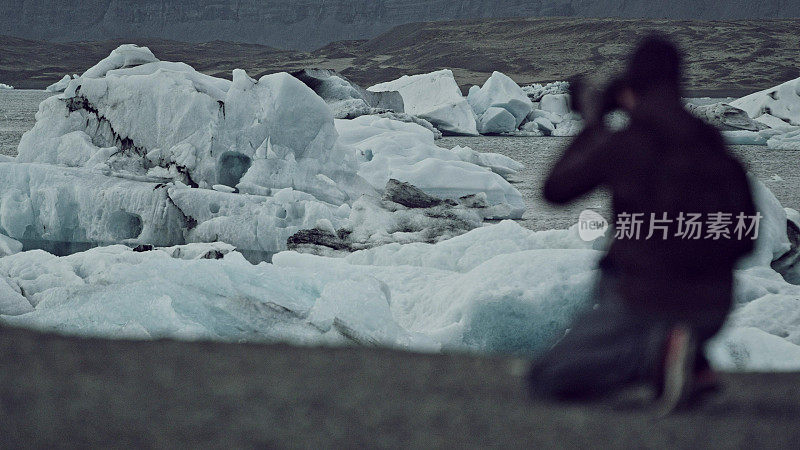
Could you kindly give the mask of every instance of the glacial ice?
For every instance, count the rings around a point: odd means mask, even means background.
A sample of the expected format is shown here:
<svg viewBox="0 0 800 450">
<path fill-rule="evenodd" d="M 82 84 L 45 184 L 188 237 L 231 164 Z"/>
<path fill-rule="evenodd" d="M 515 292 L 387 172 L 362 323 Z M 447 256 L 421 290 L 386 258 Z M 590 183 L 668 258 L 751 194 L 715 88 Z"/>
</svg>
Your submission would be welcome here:
<svg viewBox="0 0 800 450">
<path fill-rule="evenodd" d="M 410 184 L 391 179 L 387 184 L 382 198 L 364 196 L 353 204 L 349 217 L 338 230 L 330 220 L 322 219 L 311 229 L 302 230 L 288 239 L 288 249 L 325 256 L 334 256 L 391 243 L 440 242 L 482 226 L 485 218 L 497 215 L 487 203 L 483 193 L 455 200 L 444 200 L 427 194 Z"/>
<path fill-rule="evenodd" d="M 0 90 L 10 90 L 14 89 L 14 87 L 10 85 L 2 83 L 0 83 Z"/>
<path fill-rule="evenodd" d="M 523 90 L 532 102 L 540 102 L 543 96 L 549 94 L 565 94 L 569 92 L 570 82 L 562 81 L 556 81 L 544 85 L 535 83 L 534 84 L 522 87 Z"/>
<path fill-rule="evenodd" d="M 12 254 L 19 253 L 23 248 L 23 244 L 20 242 L 5 235 L 0 232 L 0 257 L 7 256 Z"/>
<path fill-rule="evenodd" d="M 768 128 L 759 132 L 738 132 L 734 135 L 728 133 L 726 137 L 733 143 L 745 143 L 761 145 L 765 144 L 770 148 L 791 150 L 800 148 L 800 77 L 768 89 L 748 95 L 730 102 L 731 106 L 741 109 L 761 128 Z"/>
<path fill-rule="evenodd" d="M 481 154 L 460 146 L 450 150 L 435 145 L 433 133 L 417 124 L 400 122 L 373 116 L 362 116 L 352 120 L 335 120 L 340 144 L 353 147 L 358 151 L 359 169 L 358 174 L 365 179 L 377 190 L 382 190 L 391 178 L 414 185 L 429 194 L 442 198 L 454 199 L 484 192 L 491 207 L 497 206 L 497 218 L 520 218 L 525 209 L 521 193 L 502 177 L 518 170 L 523 166 L 509 158 L 495 154 Z"/>
<path fill-rule="evenodd" d="M 338 203 L 356 199 L 362 192 L 353 178 L 357 167 L 350 151 L 338 145 L 332 116 L 324 101 L 297 79 L 285 73 L 266 75 L 256 82 L 240 70 L 233 71 L 233 82 L 201 74 L 185 64 L 157 61 L 146 48 L 122 46 L 79 78 L 71 81 L 65 93 L 42 101 L 34 128 L 23 136 L 18 148 L 18 161 L 68 165 L 75 167 L 101 168 L 141 176 L 169 178 L 194 186 L 210 188 L 217 183 L 235 187 L 242 181 L 241 191 L 255 193 L 290 187 L 313 194 L 320 200 Z M 334 182 L 333 186 L 308 174 L 323 175 Z"/>
<path fill-rule="evenodd" d="M 516 120 L 513 114 L 506 109 L 492 106 L 485 110 L 480 116 L 478 120 L 478 129 L 481 134 L 499 134 L 510 133 L 516 130 L 517 126 Z"/>
<path fill-rule="evenodd" d="M 511 131 L 518 127 L 533 109 L 533 104 L 523 90 L 511 78 L 495 70 L 480 89 L 471 89 L 467 99 L 470 105 L 481 123 L 489 122 L 489 119 L 480 118 L 492 107 L 504 109 L 514 117 L 515 121 Z"/>
<path fill-rule="evenodd" d="M 28 311 L 12 317 L 5 309 L 2 323 L 73 334 L 146 339 L 162 337 L 240 341 L 286 341 L 302 344 L 339 344 L 382 345 L 422 351 L 455 350 L 532 354 L 543 350 L 564 333 L 576 311 L 588 304 L 600 251 L 578 237 L 576 228 L 535 232 L 505 220 L 438 243 L 389 244 L 335 258 L 290 252 L 276 254 L 272 263 L 251 264 L 229 246 L 213 243 L 137 252 L 123 246 L 100 247 L 60 258 L 41 251 L 29 251 L 0 258 L 0 283 L 1 304 L 29 305 Z M 724 333 L 707 350 L 715 366 L 740 370 L 784 370 L 800 368 L 800 346 L 795 345 L 799 325 L 791 309 L 800 297 L 800 287 L 787 283 L 766 264 L 737 271 L 736 299 L 739 305 Z"/>
<path fill-rule="evenodd" d="M 772 137 L 767 141 L 767 145 L 769 148 L 789 150 L 800 150 L 800 128 L 796 128 L 783 134 L 776 135 Z"/>
<path fill-rule="evenodd" d="M 391 112 L 335 122 L 324 100 L 298 79 L 282 72 L 255 80 L 235 69 L 232 81 L 207 76 L 182 63 L 158 61 L 148 49 L 125 44 L 78 78 L 70 79 L 64 93 L 42 101 L 34 128 L 23 135 L 17 157 L 0 160 L 0 231 L 32 248 L 43 248 L 61 255 L 92 246 L 119 243 L 160 246 L 195 242 L 226 241 L 254 262 L 286 248 L 286 238 L 323 220 L 341 228 L 361 195 L 379 196 L 390 177 L 418 184 L 426 192 L 448 198 L 485 194 L 490 218 L 520 217 L 524 208 L 521 195 L 503 177 L 522 169 L 522 165 L 502 155 L 480 153 L 459 146 L 451 150 L 434 145 L 438 131 L 422 119 Z M 399 96 L 361 91 L 337 78 L 322 92 L 329 96 L 362 95 L 379 105 L 400 101 Z"/>
<path fill-rule="evenodd" d="M 349 80 L 344 76 L 332 70 L 324 69 L 306 69 L 290 73 L 309 87 L 327 103 L 333 111 L 336 118 L 343 119 L 355 118 L 361 115 L 390 111 L 398 113 L 404 113 L 404 106 L 402 96 L 397 91 L 377 92 L 367 91 Z"/>
<path fill-rule="evenodd" d="M 745 110 L 751 118 L 756 119 L 764 114 L 768 114 L 782 120 L 791 125 L 800 126 L 800 77 L 774 87 L 757 92 L 732 101 L 730 105 Z"/>
<path fill-rule="evenodd" d="M 463 135 L 478 135 L 474 113 L 461 92 L 450 70 L 445 69 L 435 72 L 410 76 L 405 75 L 398 79 L 391 81 L 377 84 L 368 88 L 371 92 L 397 91 L 401 94 L 405 107 L 405 112 L 428 120 L 444 133 Z"/>
<path fill-rule="evenodd" d="M 66 90 L 70 82 L 73 78 L 69 75 L 65 75 L 60 80 L 48 86 L 45 90 L 49 92 L 62 92 Z"/>
</svg>

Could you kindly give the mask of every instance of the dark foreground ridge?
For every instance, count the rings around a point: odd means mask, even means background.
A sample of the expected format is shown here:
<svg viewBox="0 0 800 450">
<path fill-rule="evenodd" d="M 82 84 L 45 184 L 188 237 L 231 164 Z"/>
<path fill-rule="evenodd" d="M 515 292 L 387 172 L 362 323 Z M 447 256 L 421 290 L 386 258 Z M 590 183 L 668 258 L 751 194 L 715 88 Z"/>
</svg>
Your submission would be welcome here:
<svg viewBox="0 0 800 450">
<path fill-rule="evenodd" d="M 111 446 L 162 447 L 179 442 L 182 447 L 207 446 L 233 448 L 254 446 L 331 447 L 347 443 L 383 447 L 495 446 L 500 447 L 577 447 L 607 445 L 623 447 L 792 447 L 800 438 L 796 420 L 800 413 L 800 374 L 725 374 L 726 392 L 697 410 L 658 420 L 632 403 L 618 402 L 587 406 L 534 404 L 524 399 L 520 365 L 516 360 L 458 355 L 425 355 L 367 348 L 300 348 L 287 345 L 255 345 L 166 341 L 140 342 L 69 338 L 16 329 L 0 329 L 0 425 L 4 446 Z"/>
</svg>

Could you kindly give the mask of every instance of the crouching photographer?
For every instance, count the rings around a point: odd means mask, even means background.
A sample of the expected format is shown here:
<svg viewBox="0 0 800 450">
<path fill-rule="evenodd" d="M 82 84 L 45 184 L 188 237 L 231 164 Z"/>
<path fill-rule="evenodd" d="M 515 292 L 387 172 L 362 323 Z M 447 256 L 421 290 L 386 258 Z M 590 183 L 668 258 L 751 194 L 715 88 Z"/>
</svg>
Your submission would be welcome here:
<svg viewBox="0 0 800 450">
<path fill-rule="evenodd" d="M 757 216 L 743 166 L 728 152 L 718 131 L 687 113 L 680 97 L 681 59 L 677 48 L 665 38 L 654 36 L 643 41 L 631 55 L 625 73 L 600 89 L 580 80 L 571 84 L 573 108 L 583 115 L 586 125 L 554 165 L 542 189 L 546 200 L 563 205 L 601 186 L 611 193 L 613 215 L 610 245 L 600 263 L 593 301 L 549 352 L 533 363 L 529 376 L 530 393 L 536 398 L 585 398 L 612 393 L 630 385 L 651 385 L 659 414 L 665 414 L 718 387 L 714 375 L 702 353 L 702 345 L 720 329 L 732 305 L 733 268 L 737 260 L 751 251 L 757 232 Z M 608 128 L 606 114 L 619 108 L 628 115 L 627 125 L 615 131 Z"/>
</svg>

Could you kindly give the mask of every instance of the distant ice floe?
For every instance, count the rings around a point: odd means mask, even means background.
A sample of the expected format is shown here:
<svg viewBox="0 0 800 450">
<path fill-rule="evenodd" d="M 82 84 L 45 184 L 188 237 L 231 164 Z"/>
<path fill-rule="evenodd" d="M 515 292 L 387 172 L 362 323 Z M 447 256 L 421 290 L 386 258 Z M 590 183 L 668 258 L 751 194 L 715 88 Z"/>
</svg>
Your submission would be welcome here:
<svg viewBox="0 0 800 450">
<path fill-rule="evenodd" d="M 445 69 L 434 72 L 409 76 L 405 75 L 399 79 L 374 85 L 367 89 L 372 92 L 397 91 L 402 96 L 405 107 L 405 112 L 422 118 L 430 122 L 444 133 L 459 135 L 478 135 L 477 125 L 474 114 L 467 101 L 462 95 L 451 70 Z"/>
<path fill-rule="evenodd" d="M 10 85 L 2 83 L 0 83 L 0 90 L 10 90 L 14 89 L 14 87 Z"/>
<path fill-rule="evenodd" d="M 570 109 L 569 82 L 555 82 L 544 85 L 537 84 L 520 87 L 510 77 L 495 71 L 482 87 L 474 86 L 469 91 L 468 99 L 478 119 L 479 130 L 484 134 L 518 135 L 523 136 L 575 136 L 582 130 L 583 124 L 581 117 Z"/>
<path fill-rule="evenodd" d="M 772 149 L 800 149 L 800 78 L 780 84 L 772 88 L 757 92 L 732 101 L 728 104 L 720 103 L 697 108 L 708 111 L 717 110 L 733 111 L 728 116 L 734 116 L 735 125 L 732 129 L 723 127 L 723 133 L 729 143 L 736 144 L 766 145 Z"/>
</svg>

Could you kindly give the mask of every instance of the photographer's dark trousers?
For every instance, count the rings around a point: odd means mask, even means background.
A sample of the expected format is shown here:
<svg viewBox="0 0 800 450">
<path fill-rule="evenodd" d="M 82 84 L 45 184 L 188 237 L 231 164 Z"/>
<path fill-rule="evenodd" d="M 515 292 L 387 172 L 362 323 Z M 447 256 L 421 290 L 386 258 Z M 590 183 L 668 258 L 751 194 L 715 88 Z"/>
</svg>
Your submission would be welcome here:
<svg viewBox="0 0 800 450">
<path fill-rule="evenodd" d="M 537 399 L 578 399 L 589 398 L 613 392 L 621 388 L 638 384 L 654 384 L 660 372 L 667 335 L 674 321 L 662 320 L 632 311 L 619 294 L 618 279 L 611 272 L 603 271 L 595 286 L 595 305 L 578 316 L 565 336 L 559 341 L 541 358 L 532 364 L 528 379 L 531 397 Z M 695 326 L 700 346 L 718 331 L 724 318 L 722 313 L 719 320 L 704 326 Z M 708 364 L 700 351 L 696 364 L 701 367 Z"/>
</svg>

